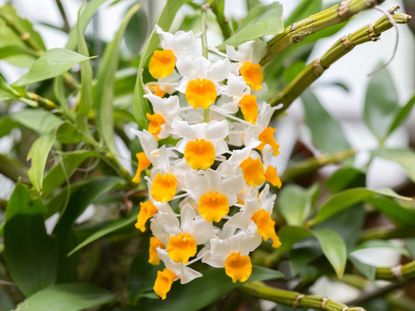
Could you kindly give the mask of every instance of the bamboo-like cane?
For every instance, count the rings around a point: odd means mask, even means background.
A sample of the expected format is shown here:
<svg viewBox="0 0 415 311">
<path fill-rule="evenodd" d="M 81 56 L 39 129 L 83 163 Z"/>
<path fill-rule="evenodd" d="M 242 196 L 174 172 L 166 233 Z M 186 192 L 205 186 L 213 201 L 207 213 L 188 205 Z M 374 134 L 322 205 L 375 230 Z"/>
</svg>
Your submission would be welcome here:
<svg viewBox="0 0 415 311">
<path fill-rule="evenodd" d="M 338 24 L 348 19 L 354 15 L 364 10 L 369 9 L 383 2 L 385 0 L 343 0 L 338 4 L 327 9 L 312 15 L 285 28 L 284 32 L 277 35 L 268 42 L 267 54 L 266 54 L 261 61 L 261 65 L 265 65 L 275 58 L 277 54 L 294 44 L 301 41 L 307 36 L 333 25 Z"/>
<path fill-rule="evenodd" d="M 374 24 L 368 25 L 351 34 L 343 37 L 339 40 L 320 58 L 316 59 L 305 67 L 296 78 L 277 94 L 270 102 L 271 105 L 281 104 L 284 106 L 275 113 L 280 114 L 287 109 L 294 100 L 295 99 L 330 67 L 335 62 L 348 53 L 356 46 L 371 41 L 378 41 L 381 33 L 393 27 L 392 23 L 387 16 L 381 16 Z M 389 11 L 396 23 L 401 24 L 406 24 L 412 17 L 403 13 L 394 13 L 400 7 L 396 6 Z"/>
</svg>

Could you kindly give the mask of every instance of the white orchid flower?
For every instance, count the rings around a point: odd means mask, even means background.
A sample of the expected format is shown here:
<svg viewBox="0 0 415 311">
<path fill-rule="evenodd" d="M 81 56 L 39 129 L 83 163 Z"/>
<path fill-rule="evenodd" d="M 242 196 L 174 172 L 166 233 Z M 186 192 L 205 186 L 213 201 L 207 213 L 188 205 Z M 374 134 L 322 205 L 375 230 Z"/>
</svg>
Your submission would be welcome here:
<svg viewBox="0 0 415 311">
<path fill-rule="evenodd" d="M 216 99 L 220 94 L 220 90 L 219 83 L 227 78 L 230 74 L 231 66 L 229 59 L 225 58 L 214 63 L 203 57 L 194 58 L 194 57 L 187 56 L 179 59 L 177 63 L 177 68 L 179 72 L 183 77 L 177 89 L 180 92 L 184 94 L 189 105 L 195 109 L 208 109 L 211 105 L 215 103 Z"/>
<path fill-rule="evenodd" d="M 243 138 L 245 147 L 246 146 L 256 145 L 257 150 L 262 150 L 266 145 L 270 145 L 273 151 L 273 155 L 276 156 L 279 154 L 279 146 L 275 139 L 275 128 L 269 127 L 270 120 L 274 112 L 278 108 L 272 107 L 266 103 L 262 103 L 259 112 L 258 117 L 255 124 L 247 126 L 244 131 Z"/>
<path fill-rule="evenodd" d="M 269 185 L 266 185 L 259 195 L 252 196 L 251 198 L 246 199 L 244 207 L 227 221 L 223 228 L 223 232 L 232 232 L 236 229 L 241 229 L 246 230 L 251 227 L 253 223 L 254 223 L 258 233 L 262 236 L 263 240 L 271 239 L 273 248 L 277 248 L 280 247 L 281 243 L 278 236 L 275 231 L 275 222 L 272 218 L 272 211 L 275 204 L 276 194 L 269 194 Z"/>
<path fill-rule="evenodd" d="M 165 138 L 169 136 L 171 132 L 171 125 L 174 119 L 180 115 L 181 109 L 178 96 L 174 95 L 167 98 L 162 98 L 158 96 L 151 94 L 147 94 L 143 96 L 148 99 L 151 103 L 153 108 L 154 114 L 147 113 L 146 116 L 149 121 L 148 131 L 153 134 L 156 139 L 161 138 L 161 139 Z"/>
<path fill-rule="evenodd" d="M 174 281 L 179 280 L 181 284 L 185 284 L 190 282 L 195 279 L 204 276 L 199 272 L 190 268 L 186 265 L 182 263 L 177 263 L 170 259 L 166 251 L 158 247 L 157 251 L 159 257 L 164 264 L 166 268 L 162 271 L 158 271 L 157 276 L 153 288 L 154 292 L 164 300 L 169 292 Z"/>
<path fill-rule="evenodd" d="M 262 67 L 259 63 L 262 58 L 266 52 L 266 42 L 259 40 L 246 42 L 240 45 L 237 50 L 231 46 L 226 47 L 227 54 L 230 59 L 237 62 L 237 67 L 238 71 L 241 75 L 247 84 L 255 91 L 261 90 L 264 84 L 263 81 L 263 71 Z"/>
<path fill-rule="evenodd" d="M 153 235 L 165 245 L 169 256 L 175 262 L 187 263 L 191 257 L 195 256 L 197 252 L 197 246 L 205 243 L 215 236 L 217 230 L 212 224 L 196 213 L 195 209 L 190 204 L 186 204 L 181 208 L 180 215 L 180 222 L 177 216 L 173 211 L 161 211 L 155 215 L 151 221 L 151 228 Z"/>
<path fill-rule="evenodd" d="M 182 139 L 177 145 L 177 150 L 184 155 L 184 157 L 188 165 L 193 169 L 207 169 L 211 167 L 217 157 L 228 151 L 228 147 L 225 140 L 229 132 L 228 124 L 225 120 L 219 121 L 212 121 L 208 123 L 203 123 L 191 125 L 184 121 L 176 120 L 173 121 L 172 128 L 172 133 Z"/>
<path fill-rule="evenodd" d="M 243 188 L 244 184 L 240 175 L 235 174 L 229 177 L 223 176 L 220 172 L 209 169 L 200 173 L 196 172 L 188 175 L 184 182 L 184 189 L 196 203 L 199 214 L 208 221 L 218 222 L 228 214 L 230 207 L 236 203 L 237 199 L 237 195 Z"/>
<path fill-rule="evenodd" d="M 261 237 L 257 234 L 255 226 L 252 226 L 245 230 L 240 230 L 238 233 L 230 235 L 222 239 L 217 238 L 210 241 L 210 248 L 202 259 L 202 261 L 210 265 L 210 266 L 219 268 L 224 267 L 227 275 L 232 278 L 233 282 L 239 281 L 242 282 L 246 281 L 250 276 L 252 272 L 252 265 L 249 253 L 256 249 L 261 244 Z"/>
<path fill-rule="evenodd" d="M 192 32 L 187 32 L 179 31 L 175 34 L 164 32 L 160 27 L 156 25 L 156 31 L 160 37 L 160 44 L 163 50 L 155 50 L 150 59 L 149 66 L 149 71 L 152 76 L 157 79 L 163 79 L 170 78 L 175 72 L 176 63 L 181 56 L 190 54 L 194 58 L 197 54 L 198 49 L 197 47 L 196 40 Z"/>
</svg>

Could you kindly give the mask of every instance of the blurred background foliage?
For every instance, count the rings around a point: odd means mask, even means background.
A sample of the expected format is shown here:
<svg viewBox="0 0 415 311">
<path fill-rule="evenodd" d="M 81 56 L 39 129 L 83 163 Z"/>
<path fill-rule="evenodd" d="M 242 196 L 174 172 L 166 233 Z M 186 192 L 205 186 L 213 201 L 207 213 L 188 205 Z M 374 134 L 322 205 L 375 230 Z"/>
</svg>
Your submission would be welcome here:
<svg viewBox="0 0 415 311">
<path fill-rule="evenodd" d="M 174 287 L 171 297 L 164 302 L 158 301 L 151 290 L 157 267 L 147 265 L 148 235 L 139 233 L 133 226 L 139 202 L 146 197 L 146 189 L 130 182 L 136 163 L 135 155 L 141 148 L 128 129 L 142 123 L 145 110 L 141 84 L 151 80 L 146 68 L 146 60 L 157 45 L 151 33 L 159 12 L 154 1 L 88 0 L 79 10 L 75 23 L 70 23 L 66 10 L 69 1 L 49 1 L 61 18 L 60 24 L 34 24 L 19 13 L 12 2 L 0 6 L 0 62 L 7 65 L 0 67 L 0 178 L 1 206 L 0 310 L 177 310 L 292 310 L 296 305 L 329 310 L 342 310 L 342 304 L 326 304 L 321 297 L 299 298 L 297 292 L 333 297 L 343 303 L 362 306 L 368 310 L 415 310 L 415 190 L 415 172 L 414 133 L 406 146 L 395 148 L 388 144 L 389 138 L 402 128 L 409 130 L 408 120 L 415 102 L 414 87 L 408 100 L 403 101 L 388 67 L 377 66 L 368 80 L 361 119 L 377 142 L 369 146 L 352 144 L 342 125 L 331 114 L 317 94 L 328 85 L 309 86 L 321 73 L 314 73 L 311 59 L 318 41 L 329 38 L 333 45 L 353 16 L 377 3 L 353 0 L 356 10 L 339 18 L 337 2 L 298 0 L 294 9 L 283 17 L 280 4 L 249 0 L 244 3 L 248 13 L 243 19 L 226 16 L 223 0 L 209 1 L 209 41 L 239 43 L 260 37 L 270 41 L 265 73 L 268 90 L 264 96 L 266 100 L 281 102 L 289 109 L 275 118 L 282 149 L 283 162 L 276 162 L 285 184 L 278 195 L 275 218 L 283 246 L 276 251 L 265 244 L 253 254 L 256 266 L 251 281 L 267 280 L 267 285 L 252 283 L 239 287 L 228 280 L 222 271 L 211 269 L 190 285 Z M 201 31 L 201 1 L 169 0 L 161 6 L 161 16 L 157 23 L 165 29 Z M 391 188 L 368 188 L 367 175 L 377 158 L 393 162 L 407 176 Z M 98 36 L 100 12 L 121 5 L 125 10 L 111 41 Z M 47 49 L 44 39 L 37 30 L 38 26 L 54 29 L 65 36 L 66 43 L 58 48 Z M 350 52 L 340 42 L 325 54 L 328 65 Z M 299 32 L 289 26 L 324 10 Z M 371 40 L 367 27 L 355 33 L 356 45 Z M 283 120 L 290 118 L 291 106 L 302 107 L 303 113 L 293 124 Z M 397 23 L 409 23 L 409 28 L 415 31 L 413 21 L 390 10 Z M 375 37 L 393 26 L 384 15 Z M 330 85 L 348 93 L 350 88 L 342 81 L 332 81 Z M 404 11 L 413 15 L 415 9 L 413 1 L 406 0 Z M 10 79 L 9 68 L 18 68 L 19 79 Z M 305 130 L 305 135 L 291 135 L 300 124 Z M 265 303 L 265 298 L 278 304 Z M 363 150 L 367 156 L 361 161 Z"/>
</svg>

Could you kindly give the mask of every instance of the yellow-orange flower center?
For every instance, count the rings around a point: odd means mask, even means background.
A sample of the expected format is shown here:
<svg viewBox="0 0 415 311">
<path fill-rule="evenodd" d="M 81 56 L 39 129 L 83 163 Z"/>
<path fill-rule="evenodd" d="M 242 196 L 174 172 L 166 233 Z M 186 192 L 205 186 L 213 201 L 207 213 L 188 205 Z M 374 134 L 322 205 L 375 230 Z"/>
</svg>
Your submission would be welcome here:
<svg viewBox="0 0 415 311">
<path fill-rule="evenodd" d="M 271 239 L 272 241 L 272 246 L 275 248 L 281 247 L 281 243 L 277 234 L 276 235 L 275 227 L 275 223 L 274 219 L 273 221 L 269 212 L 263 209 L 260 209 L 252 215 L 251 218 L 255 223 L 256 224 L 258 233 L 261 235 L 264 241 Z"/>
<path fill-rule="evenodd" d="M 198 108 L 207 109 L 215 102 L 217 95 L 215 84 L 211 80 L 205 79 L 195 79 L 189 81 L 186 88 L 185 95 L 186 99 L 191 106 L 196 109 Z"/>
<path fill-rule="evenodd" d="M 215 150 L 214 146 L 211 142 L 204 139 L 196 139 L 196 140 L 188 142 L 185 147 L 184 154 L 185 159 L 189 166 L 193 169 L 206 169 L 210 167 L 214 163 L 215 157 Z"/>
<path fill-rule="evenodd" d="M 148 84 L 147 84 L 150 91 L 155 95 L 159 97 L 165 97 L 163 96 L 167 93 L 160 87 L 160 85 L 156 83 L 150 83 Z"/>
<path fill-rule="evenodd" d="M 274 136 L 275 130 L 275 128 L 270 127 L 266 127 L 259 135 L 258 138 L 261 142 L 261 143 L 257 148 L 258 150 L 262 150 L 265 146 L 265 145 L 269 145 L 272 147 L 273 151 L 273 155 L 276 156 L 279 154 L 279 145 L 276 141 Z"/>
<path fill-rule="evenodd" d="M 157 252 L 157 248 L 164 248 L 164 246 L 162 242 L 158 239 L 156 237 L 152 237 L 150 238 L 149 247 L 149 254 L 148 263 L 153 264 L 151 265 L 156 265 L 160 264 L 160 260 Z"/>
<path fill-rule="evenodd" d="M 148 132 L 152 134 L 157 139 L 161 131 L 161 127 L 164 123 L 165 125 L 165 120 L 163 116 L 157 113 L 152 114 L 148 113 L 147 112 L 146 116 L 149 121 Z"/>
<path fill-rule="evenodd" d="M 167 294 L 171 289 L 172 284 L 176 279 L 177 278 L 174 272 L 166 268 L 162 271 L 157 271 L 157 275 L 153 288 L 154 292 L 160 297 L 164 300 L 165 299 L 166 299 Z"/>
<path fill-rule="evenodd" d="M 144 152 L 140 152 L 135 154 L 138 161 L 136 173 L 132 180 L 133 182 L 138 184 L 139 183 L 141 182 L 141 173 L 149 167 L 151 163 L 149 159 L 147 157 Z"/>
<path fill-rule="evenodd" d="M 254 90 L 259 90 L 262 88 L 263 78 L 263 71 L 261 65 L 255 63 L 249 62 L 244 62 L 241 67 L 240 69 L 240 73 L 243 78 L 248 85 Z"/>
<path fill-rule="evenodd" d="M 150 191 L 153 198 L 157 201 L 163 202 L 167 202 L 171 200 L 175 196 L 177 189 L 177 179 L 173 174 L 169 173 L 161 174 L 163 173 L 157 173 L 151 185 L 151 189 Z"/>
<path fill-rule="evenodd" d="M 146 222 L 156 213 L 158 209 L 157 208 L 151 201 L 140 202 L 140 210 L 137 216 L 137 220 L 135 226 L 138 229 L 142 232 L 145 232 L 146 228 L 145 227 Z"/>
<path fill-rule="evenodd" d="M 168 76 L 173 73 L 175 66 L 176 62 L 176 58 L 172 50 L 156 50 L 153 54 L 150 59 L 149 66 L 149 72 L 155 79 L 159 79 L 164 78 Z"/>
<path fill-rule="evenodd" d="M 188 233 L 183 232 L 169 238 L 167 246 L 167 251 L 169 256 L 173 261 L 178 262 L 185 264 L 188 262 L 189 258 L 194 256 L 197 251 L 197 245 L 195 239 Z"/>
<path fill-rule="evenodd" d="M 265 172 L 265 178 L 267 182 L 268 182 L 275 187 L 280 188 L 281 188 L 282 184 L 280 177 L 278 175 L 276 167 L 268 166 Z"/>
<path fill-rule="evenodd" d="M 256 101 L 256 96 L 254 95 L 248 94 L 243 96 L 239 103 L 240 108 L 242 113 L 245 120 L 251 123 L 255 123 L 258 115 L 258 105 Z"/>
<path fill-rule="evenodd" d="M 244 282 L 249 278 L 252 272 L 252 265 L 250 257 L 247 255 L 242 255 L 238 252 L 233 252 L 227 256 L 225 262 L 225 273 L 231 278 L 233 283 L 237 281 Z"/>
<path fill-rule="evenodd" d="M 210 191 L 212 192 L 207 192 L 200 196 L 198 203 L 198 211 L 202 217 L 203 217 L 208 221 L 212 221 L 219 222 L 224 216 L 228 214 L 230 206 L 229 205 L 229 201 L 227 197 L 223 194 L 215 191 Z"/>
<path fill-rule="evenodd" d="M 243 176 L 245 181 L 249 186 L 253 186 L 253 187 L 262 185 L 265 181 L 264 168 L 260 158 L 254 159 L 250 157 L 241 162 L 240 167 L 242 168 Z"/>
</svg>

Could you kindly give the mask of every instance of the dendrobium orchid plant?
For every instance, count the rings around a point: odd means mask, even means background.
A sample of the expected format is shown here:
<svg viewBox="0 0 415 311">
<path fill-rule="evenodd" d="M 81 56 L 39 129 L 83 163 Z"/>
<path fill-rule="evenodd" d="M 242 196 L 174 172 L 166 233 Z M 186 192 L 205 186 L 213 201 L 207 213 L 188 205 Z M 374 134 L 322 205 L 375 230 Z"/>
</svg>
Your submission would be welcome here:
<svg viewBox="0 0 415 311">
<path fill-rule="evenodd" d="M 279 146 L 274 137 L 275 129 L 268 125 L 275 108 L 260 100 L 261 91 L 265 89 L 262 66 L 258 63 L 265 53 L 265 42 L 253 41 L 242 44 L 238 48 L 227 46 L 227 54 L 217 53 L 210 60 L 203 51 L 206 47 L 198 44 L 198 38 L 191 32 L 167 33 L 157 26 L 161 49 L 154 51 L 149 62 L 149 72 L 155 80 L 145 85 L 146 97 L 152 103 L 152 113 L 147 113 L 148 129 L 135 132 L 144 151 L 137 153 L 138 166 L 133 181 L 140 184 L 143 171 L 152 168 L 145 178 L 149 191 L 147 201 L 141 202 L 136 224 L 137 229 L 144 232 L 149 221 L 152 234 L 149 245 L 148 263 L 155 265 L 163 263 L 164 268 L 158 272 L 153 289 L 158 296 L 165 300 L 173 282 L 179 280 L 183 285 L 203 275 L 190 267 L 194 262 L 200 261 L 212 267 L 223 268 L 233 282 L 244 282 L 249 279 L 252 269 L 250 254 L 264 241 L 270 240 L 274 248 L 280 247 L 281 243 L 275 230 L 275 222 L 272 215 L 276 195 L 270 192 L 282 187 L 277 168 L 271 165 L 271 158 L 279 155 Z M 167 137 L 176 143 L 165 143 Z"/>
</svg>

